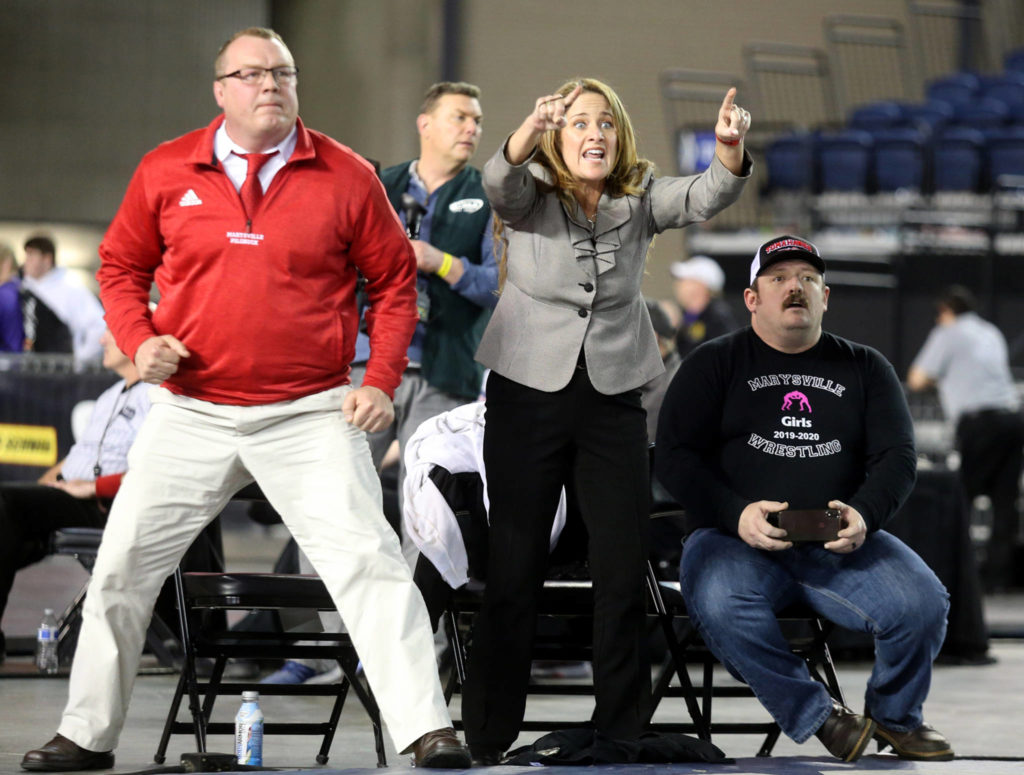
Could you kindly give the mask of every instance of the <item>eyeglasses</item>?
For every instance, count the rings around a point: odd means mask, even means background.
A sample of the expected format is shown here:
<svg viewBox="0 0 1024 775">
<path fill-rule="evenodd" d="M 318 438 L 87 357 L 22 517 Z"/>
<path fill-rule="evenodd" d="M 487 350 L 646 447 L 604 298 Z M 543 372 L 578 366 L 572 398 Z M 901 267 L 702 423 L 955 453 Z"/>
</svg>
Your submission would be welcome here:
<svg viewBox="0 0 1024 775">
<path fill-rule="evenodd" d="M 292 66 L 283 66 L 272 68 L 250 68 L 242 69 L 216 77 L 215 81 L 227 78 L 235 78 L 245 85 L 256 85 L 262 83 L 265 75 L 269 72 L 277 85 L 290 85 L 296 82 L 299 69 Z"/>
</svg>

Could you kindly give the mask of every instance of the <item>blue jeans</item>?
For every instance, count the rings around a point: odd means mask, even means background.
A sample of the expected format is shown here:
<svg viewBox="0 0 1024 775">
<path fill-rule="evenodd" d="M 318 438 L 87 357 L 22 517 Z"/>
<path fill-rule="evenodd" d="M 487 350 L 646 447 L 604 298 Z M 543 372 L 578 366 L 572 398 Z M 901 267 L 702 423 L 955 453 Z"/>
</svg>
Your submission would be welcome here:
<svg viewBox="0 0 1024 775">
<path fill-rule="evenodd" d="M 804 660 L 791 652 L 774 614 L 795 602 L 808 605 L 820 615 L 848 629 L 871 634 L 875 640 L 876 660 L 866 690 L 865 709 L 883 728 L 910 732 L 922 723 L 922 706 L 930 686 L 932 663 L 945 637 L 948 594 L 939 580 L 915 552 L 884 530 L 871 534 L 861 548 L 849 554 L 835 554 L 815 544 L 797 544 L 791 549 L 775 552 L 756 550 L 738 538 L 712 528 L 695 531 L 684 543 L 681 565 L 681 587 L 690 614 L 709 648 L 733 675 L 746 682 L 786 735 L 801 744 L 823 724 L 832 707 L 827 690 L 811 677 Z"/>
</svg>

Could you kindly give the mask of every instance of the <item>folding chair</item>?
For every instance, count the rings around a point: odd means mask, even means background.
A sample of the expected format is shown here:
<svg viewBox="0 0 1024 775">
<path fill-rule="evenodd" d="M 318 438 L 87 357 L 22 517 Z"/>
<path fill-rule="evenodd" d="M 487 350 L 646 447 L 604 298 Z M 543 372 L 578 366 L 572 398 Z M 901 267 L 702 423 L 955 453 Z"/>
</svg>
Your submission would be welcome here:
<svg viewBox="0 0 1024 775">
<path fill-rule="evenodd" d="M 324 633 L 316 612 L 337 610 L 320 577 L 278 573 L 188 573 L 179 566 L 173 575 L 184 658 L 181 675 L 170 706 L 154 761 L 163 763 L 171 734 L 193 733 L 199 753 L 206 751 L 208 734 L 234 734 L 234 722 L 212 722 L 211 717 L 216 697 L 226 695 L 238 696 L 244 691 L 257 691 L 264 695 L 327 696 L 335 698 L 327 721 L 318 723 L 268 721 L 264 727 L 265 734 L 324 736 L 315 761 L 325 765 L 348 691 L 352 688 L 371 721 L 378 768 L 387 765 L 379 710 L 370 690 L 358 675 L 359 658 L 347 633 Z M 229 658 L 282 660 L 292 658 L 336 659 L 345 677 L 336 685 L 275 685 L 252 682 L 224 682 L 224 671 Z M 276 614 L 277 625 L 269 629 L 258 629 L 262 617 L 247 617 L 254 626 L 229 630 L 226 615 L 227 611 L 267 611 Z M 256 484 L 251 484 L 234 495 L 233 500 L 265 502 L 265 497 Z M 208 678 L 201 678 L 196 666 L 199 659 L 213 659 L 213 668 Z M 189 699 L 190 721 L 180 722 L 176 719 L 185 693 Z"/>
<path fill-rule="evenodd" d="M 766 735 L 756 756 L 769 757 L 782 731 L 774 721 L 750 722 L 714 722 L 712 698 L 755 697 L 748 686 L 719 686 L 714 684 L 714 668 L 718 661 L 703 642 L 696 627 L 688 616 L 678 581 L 668 581 L 656 578 L 652 571 L 649 582 L 657 601 L 660 616 L 673 626 L 663 627 L 668 645 L 668 654 L 654 681 L 653 694 L 656 705 L 667 697 L 683 696 L 689 704 L 694 691 L 701 699 L 699 716 L 706 726 L 703 731 L 696 725 L 672 723 L 654 723 L 650 728 L 671 731 L 695 732 L 710 741 L 714 734 L 762 734 Z M 809 609 L 794 607 L 777 615 L 793 651 L 806 661 L 811 675 L 825 686 L 832 697 L 845 704 L 842 692 L 826 640 L 833 628 L 832 623 L 819 617 Z M 699 664 L 702 674 L 701 684 L 693 685 L 686 670 L 689 663 Z M 679 679 L 681 686 L 672 686 L 673 679 Z"/>
<path fill-rule="evenodd" d="M 593 586 L 581 563 L 571 563 L 574 555 L 571 551 L 563 557 L 571 562 L 552 566 L 552 573 L 544 583 L 538 606 L 538 616 L 543 620 L 583 623 L 586 636 L 579 639 L 538 637 L 533 653 L 534 660 L 591 661 L 593 655 L 590 637 L 593 612 Z M 435 583 L 440 578 L 422 555 L 414 577 L 423 590 L 432 619 L 443 616 L 451 650 L 450 660 L 442 679 L 446 701 L 461 690 L 466 678 L 466 667 L 472 636 L 473 617 L 479 612 L 483 599 L 484 583 L 473 580 L 456 590 L 442 589 Z M 475 474 L 451 474 L 440 466 L 435 466 L 430 475 L 454 510 L 468 547 L 480 545 L 481 533 L 471 526 L 487 523 L 479 493 L 479 476 Z M 588 683 L 531 683 L 528 693 L 533 696 L 593 696 L 593 686 Z M 522 731 L 545 731 L 587 726 L 588 720 L 546 719 L 526 719 L 522 726 Z M 709 739 L 693 690 L 686 692 L 688 677 L 683 676 L 682 689 L 677 693 L 685 697 L 692 721 L 689 729 L 697 730 L 702 739 Z M 659 617 L 652 597 L 651 613 L 665 627 L 664 617 Z M 454 720 L 456 728 L 463 729 L 461 720 Z M 475 564 L 471 558 L 471 572 Z"/>
<path fill-rule="evenodd" d="M 154 761 L 162 764 L 171 734 L 193 733 L 199 752 L 207 751 L 207 734 L 234 734 L 234 722 L 212 722 L 211 717 L 216 697 L 254 689 L 264 695 L 328 696 L 335 698 L 328 720 L 318 723 L 268 721 L 264 728 L 267 735 L 323 735 L 316 761 L 325 765 L 349 687 L 353 690 L 371 720 L 378 767 L 387 766 L 379 711 L 371 693 L 358 675 L 358 657 L 347 633 L 320 633 L 319 617 L 310 618 L 306 612 L 336 610 L 333 602 L 319 577 L 268 573 L 182 573 L 179 567 L 174 574 L 184 655 L 183 669 L 173 697 Z M 228 658 L 257 659 L 335 658 L 345 674 L 339 685 L 266 685 L 253 682 L 224 682 L 223 675 Z M 289 612 L 302 613 L 306 620 L 285 631 L 248 631 L 227 629 L 214 613 L 228 611 L 275 610 L 283 619 Z M 199 678 L 196 662 L 203 657 L 213 659 L 213 669 L 208 679 Z M 191 721 L 179 722 L 177 717 L 183 696 L 188 695 Z"/>
<path fill-rule="evenodd" d="M 693 723 L 657 722 L 650 724 L 652 730 L 695 733 L 702 739 L 712 741 L 713 734 L 765 734 L 757 756 L 770 756 L 782 731 L 774 721 L 748 722 L 713 722 L 713 698 L 755 697 L 747 685 L 723 686 L 714 683 L 714 668 L 719 662 L 704 643 L 687 610 L 678 579 L 678 568 L 662 569 L 660 575 L 650 563 L 647 579 L 654 610 L 665 638 L 667 653 L 654 681 L 652 693 L 655 710 L 665 698 L 683 696 Z M 806 661 L 811 675 L 825 686 L 833 698 L 845 702 L 826 640 L 835 625 L 819 616 L 810 608 L 795 606 L 780 613 L 778 617 L 793 651 Z M 687 532 L 685 512 L 669 502 L 657 503 L 651 518 L 656 521 L 675 520 L 683 532 Z M 697 664 L 701 670 L 701 684 L 693 684 L 688 672 L 688 664 Z M 700 707 L 694 707 L 694 696 L 700 696 Z"/>
<path fill-rule="evenodd" d="M 172 604 L 171 596 L 166 596 L 166 605 L 158 601 L 146 633 L 146 645 L 162 666 L 168 668 L 177 668 L 181 659 L 181 649 L 177 633 L 173 625 L 174 619 L 168 613 Z M 74 557 L 85 569 L 91 573 L 95 563 L 103 533 L 103 528 L 79 527 L 68 527 L 55 530 L 50 545 L 51 553 Z M 58 643 L 58 653 L 61 664 L 68 664 L 72 661 L 76 647 L 81 624 L 82 612 L 89 584 L 88 579 L 59 616 Z M 183 561 L 186 567 L 223 567 L 219 523 L 213 522 L 204 532 L 204 555 L 199 557 L 200 552 L 190 552 Z M 196 558 L 196 564 L 190 565 L 189 556 Z M 165 595 L 165 591 L 161 591 L 161 600 Z M 168 584 L 164 589 L 171 590 Z"/>
</svg>

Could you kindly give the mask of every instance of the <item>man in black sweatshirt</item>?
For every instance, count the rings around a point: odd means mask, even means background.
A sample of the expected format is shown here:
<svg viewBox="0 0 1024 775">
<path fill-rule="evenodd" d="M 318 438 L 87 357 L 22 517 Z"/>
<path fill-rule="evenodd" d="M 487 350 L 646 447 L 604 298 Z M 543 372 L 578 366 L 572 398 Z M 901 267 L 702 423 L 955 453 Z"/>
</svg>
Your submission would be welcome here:
<svg viewBox="0 0 1024 775">
<path fill-rule="evenodd" d="M 829 301 L 824 262 L 814 244 L 786 235 L 763 244 L 755 254 L 744 299 L 751 316 L 751 327 L 703 344 L 684 361 L 667 392 L 658 426 L 655 473 L 698 527 L 684 542 L 680 575 L 687 606 L 709 648 L 736 675 L 746 681 L 786 734 L 799 743 L 816 734 L 831 753 L 849 762 L 860 757 L 873 736 L 905 759 L 952 760 L 948 741 L 923 721 L 922 707 L 930 685 L 932 664 L 945 636 L 948 595 L 937 577 L 912 550 L 882 529 L 910 493 L 916 476 L 913 430 L 902 388 L 891 365 L 877 351 L 822 331 L 822 318 Z M 876 641 L 876 662 L 867 689 L 863 717 L 834 701 L 790 650 L 774 613 L 797 601 L 848 629 L 870 633 Z M 838 513 L 838 524 L 830 540 L 792 541 L 772 512 L 826 508 Z"/>
</svg>

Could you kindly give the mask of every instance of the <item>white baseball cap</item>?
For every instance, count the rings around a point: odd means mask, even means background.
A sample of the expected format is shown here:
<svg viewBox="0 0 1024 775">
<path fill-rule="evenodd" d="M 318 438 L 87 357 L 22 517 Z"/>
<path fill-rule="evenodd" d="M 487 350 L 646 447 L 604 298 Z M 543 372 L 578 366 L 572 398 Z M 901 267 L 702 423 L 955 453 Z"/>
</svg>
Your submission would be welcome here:
<svg viewBox="0 0 1024 775">
<path fill-rule="evenodd" d="M 691 279 L 701 282 L 713 293 L 720 293 L 724 286 L 725 277 L 724 272 L 717 262 L 705 255 L 697 255 L 685 261 L 675 261 L 670 268 L 670 274 L 677 279 Z"/>
</svg>

